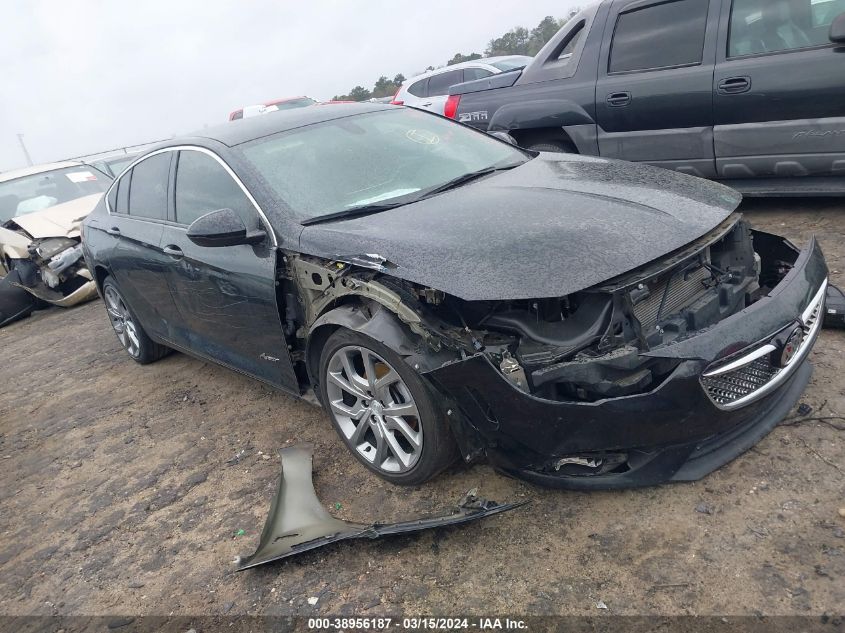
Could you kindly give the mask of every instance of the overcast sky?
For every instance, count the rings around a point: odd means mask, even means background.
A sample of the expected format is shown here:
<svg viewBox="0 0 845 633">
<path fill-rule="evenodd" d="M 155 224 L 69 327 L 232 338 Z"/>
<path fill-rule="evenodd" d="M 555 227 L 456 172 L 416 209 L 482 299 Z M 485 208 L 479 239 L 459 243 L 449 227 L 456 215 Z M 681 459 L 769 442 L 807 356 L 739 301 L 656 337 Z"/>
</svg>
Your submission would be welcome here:
<svg viewBox="0 0 845 633">
<path fill-rule="evenodd" d="M 442 66 L 455 52 L 482 52 L 487 42 L 518 24 L 532 29 L 545 15 L 564 16 L 572 6 L 586 4 L 578 0 L 533 0 L 529 2 L 462 2 L 454 0 L 401 1 L 261 0 L 145 0 L 141 2 L 78 0 L 23 0 L 6 4 L 0 32 L 0 171 L 26 164 L 16 136 L 20 132 L 35 163 L 161 139 L 225 121 L 230 111 L 244 105 L 286 96 L 306 95 L 325 100 L 358 84 L 370 88 L 379 75 L 413 74 L 429 65 Z"/>
</svg>

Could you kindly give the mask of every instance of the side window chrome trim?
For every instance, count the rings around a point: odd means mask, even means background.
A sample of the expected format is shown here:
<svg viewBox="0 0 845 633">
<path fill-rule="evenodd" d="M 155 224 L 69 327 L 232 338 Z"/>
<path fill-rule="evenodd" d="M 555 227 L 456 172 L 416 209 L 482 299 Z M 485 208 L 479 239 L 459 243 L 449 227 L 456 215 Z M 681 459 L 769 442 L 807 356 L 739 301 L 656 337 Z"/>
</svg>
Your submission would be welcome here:
<svg viewBox="0 0 845 633">
<path fill-rule="evenodd" d="M 278 247 L 278 241 L 274 230 L 265 213 L 241 180 L 223 159 L 213 151 L 203 147 L 191 145 L 178 145 L 159 149 L 145 155 L 134 161 L 123 170 L 120 177 L 115 179 L 105 193 L 104 201 L 109 216 L 113 213 L 108 200 L 111 190 L 126 173 L 136 165 L 153 156 L 167 152 L 188 151 L 194 151 L 208 155 L 218 162 L 235 182 L 243 192 L 258 213 L 267 232 L 271 236 L 274 247 Z"/>
</svg>

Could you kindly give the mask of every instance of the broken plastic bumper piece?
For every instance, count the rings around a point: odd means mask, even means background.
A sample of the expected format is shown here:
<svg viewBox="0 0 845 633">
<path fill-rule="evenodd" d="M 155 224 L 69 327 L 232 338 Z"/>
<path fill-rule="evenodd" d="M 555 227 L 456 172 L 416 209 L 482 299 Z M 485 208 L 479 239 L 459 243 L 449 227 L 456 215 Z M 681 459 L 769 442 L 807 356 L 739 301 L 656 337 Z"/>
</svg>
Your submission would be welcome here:
<svg viewBox="0 0 845 633">
<path fill-rule="evenodd" d="M 256 552 L 240 562 L 239 571 L 284 558 L 336 542 L 349 539 L 372 538 L 464 523 L 510 510 L 528 502 L 500 504 L 477 497 L 475 490 L 469 491 L 449 514 L 386 524 L 362 524 L 340 520 L 331 516 L 316 496 L 312 481 L 312 444 L 302 444 L 280 450 L 282 470 L 277 493 L 274 498 Z"/>
</svg>

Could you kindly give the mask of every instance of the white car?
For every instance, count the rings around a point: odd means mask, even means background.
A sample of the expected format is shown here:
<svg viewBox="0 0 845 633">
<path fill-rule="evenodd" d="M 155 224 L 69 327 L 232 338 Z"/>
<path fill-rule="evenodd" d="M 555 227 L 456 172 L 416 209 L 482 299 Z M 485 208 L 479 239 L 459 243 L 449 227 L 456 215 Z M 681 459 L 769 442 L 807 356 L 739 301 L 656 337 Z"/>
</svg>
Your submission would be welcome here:
<svg viewBox="0 0 845 633">
<path fill-rule="evenodd" d="M 112 179 L 92 166 L 77 162 L 64 162 L 29 167 L 0 174 L 0 276 L 15 274 L 11 285 L 19 287 L 38 299 L 57 306 L 67 307 L 95 297 L 97 293 L 96 286 L 82 256 L 80 223 L 96 206 Z M 0 317 L 5 312 L 0 305 Z"/>
<path fill-rule="evenodd" d="M 453 85 L 525 67 L 534 58 L 527 56 L 513 55 L 484 58 L 443 67 L 411 78 L 405 81 L 394 96 L 391 103 L 395 105 L 405 105 L 428 110 L 443 115 L 450 88 Z"/>
</svg>

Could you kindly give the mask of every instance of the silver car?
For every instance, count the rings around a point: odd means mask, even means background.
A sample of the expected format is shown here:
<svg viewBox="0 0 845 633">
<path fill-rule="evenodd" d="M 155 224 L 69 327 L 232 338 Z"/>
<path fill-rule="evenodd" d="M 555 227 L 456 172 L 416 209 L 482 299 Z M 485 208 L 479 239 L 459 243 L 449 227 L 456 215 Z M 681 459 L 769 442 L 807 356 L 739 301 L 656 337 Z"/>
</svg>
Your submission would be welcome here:
<svg viewBox="0 0 845 633">
<path fill-rule="evenodd" d="M 395 105 L 405 105 L 428 110 L 443 115 L 449 92 L 449 88 L 453 85 L 487 77 L 492 75 L 519 69 L 524 67 L 534 58 L 527 56 L 513 55 L 484 58 L 443 67 L 411 78 L 405 81 L 399 89 L 391 102 Z"/>
</svg>

